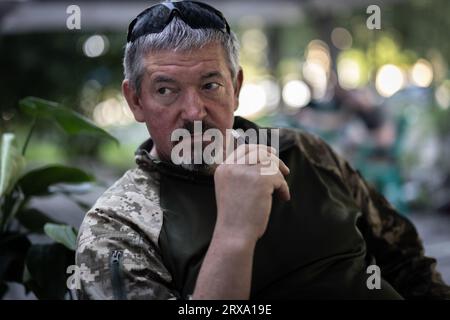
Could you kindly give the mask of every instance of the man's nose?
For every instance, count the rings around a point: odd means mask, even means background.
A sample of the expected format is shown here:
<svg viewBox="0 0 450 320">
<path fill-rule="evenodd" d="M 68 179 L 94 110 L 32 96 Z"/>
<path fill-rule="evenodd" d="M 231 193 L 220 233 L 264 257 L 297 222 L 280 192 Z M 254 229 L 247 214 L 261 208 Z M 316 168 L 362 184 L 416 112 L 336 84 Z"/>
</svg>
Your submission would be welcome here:
<svg viewBox="0 0 450 320">
<path fill-rule="evenodd" d="M 184 101 L 182 114 L 183 120 L 194 121 L 199 120 L 203 120 L 206 116 L 206 112 L 204 103 L 199 93 L 195 90 L 190 90 L 186 92 Z"/>
</svg>

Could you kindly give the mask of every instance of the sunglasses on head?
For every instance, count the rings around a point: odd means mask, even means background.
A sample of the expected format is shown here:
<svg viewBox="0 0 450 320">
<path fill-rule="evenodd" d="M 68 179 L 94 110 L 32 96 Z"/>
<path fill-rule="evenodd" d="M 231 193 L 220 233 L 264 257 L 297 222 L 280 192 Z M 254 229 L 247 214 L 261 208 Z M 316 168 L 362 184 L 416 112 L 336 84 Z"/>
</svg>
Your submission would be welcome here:
<svg viewBox="0 0 450 320">
<path fill-rule="evenodd" d="M 195 1 L 180 1 L 178 2 L 163 2 L 150 7 L 139 14 L 130 24 L 128 29 L 127 42 L 133 42 L 138 38 L 145 35 L 153 33 L 160 33 L 172 20 L 175 15 L 181 19 L 193 29 L 204 29 L 209 28 L 219 30 L 230 35 L 230 28 L 222 13 L 216 9 L 204 3 Z"/>
</svg>

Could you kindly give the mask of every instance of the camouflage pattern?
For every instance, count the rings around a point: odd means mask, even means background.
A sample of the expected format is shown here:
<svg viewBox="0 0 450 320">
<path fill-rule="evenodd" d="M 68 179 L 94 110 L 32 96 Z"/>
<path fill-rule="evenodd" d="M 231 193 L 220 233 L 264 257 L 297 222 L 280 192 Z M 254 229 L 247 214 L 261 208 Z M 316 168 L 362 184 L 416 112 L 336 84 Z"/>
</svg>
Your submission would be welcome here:
<svg viewBox="0 0 450 320">
<path fill-rule="evenodd" d="M 81 298 L 96 299 L 166 299 L 175 298 L 176 294 L 170 291 L 171 276 L 162 263 L 158 250 L 158 238 L 162 225 L 162 212 L 159 206 L 158 192 L 157 173 L 144 171 L 140 167 L 128 171 L 101 196 L 93 207 L 86 215 L 80 229 L 77 243 L 76 262 L 78 266 L 84 264 L 89 267 L 91 273 L 99 273 L 92 281 L 87 282 L 82 278 Z"/>
<path fill-rule="evenodd" d="M 298 135 L 298 145 L 312 162 L 319 166 L 325 167 L 335 172 L 350 190 L 363 215 L 358 226 L 364 237 L 367 246 L 368 258 L 378 265 L 382 271 L 383 278 L 388 281 L 405 299 L 450 299 L 450 287 L 444 283 L 440 274 L 436 270 L 436 259 L 424 256 L 423 244 L 414 226 L 408 219 L 397 212 L 382 195 L 375 190 L 373 186 L 367 183 L 357 170 L 353 169 L 346 160 L 338 155 L 322 140 L 312 135 L 303 133 Z"/>
<path fill-rule="evenodd" d="M 163 262 L 159 245 L 159 237 L 163 224 L 163 209 L 160 205 L 160 196 L 159 183 L 161 174 L 165 174 L 165 170 L 156 170 L 161 161 L 152 158 L 144 147 L 136 151 L 136 160 L 138 167 L 130 170 L 103 194 L 87 214 L 80 229 L 76 257 L 77 265 L 86 265 L 95 277 L 89 281 L 82 279 L 81 298 L 90 299 L 177 299 L 182 297 L 174 288 L 171 275 Z M 440 275 L 435 269 L 436 259 L 425 257 L 422 243 L 414 227 L 407 219 L 396 212 L 394 208 L 361 177 L 344 159 L 339 156 L 322 140 L 308 133 L 284 129 L 280 133 L 280 146 L 286 145 L 286 141 L 292 141 L 292 148 L 298 148 L 314 166 L 325 168 L 339 177 L 343 188 L 348 188 L 362 212 L 362 218 L 358 226 L 366 242 L 368 257 L 381 268 L 384 278 L 405 298 L 450 299 L 450 289 L 442 280 Z"/>
</svg>

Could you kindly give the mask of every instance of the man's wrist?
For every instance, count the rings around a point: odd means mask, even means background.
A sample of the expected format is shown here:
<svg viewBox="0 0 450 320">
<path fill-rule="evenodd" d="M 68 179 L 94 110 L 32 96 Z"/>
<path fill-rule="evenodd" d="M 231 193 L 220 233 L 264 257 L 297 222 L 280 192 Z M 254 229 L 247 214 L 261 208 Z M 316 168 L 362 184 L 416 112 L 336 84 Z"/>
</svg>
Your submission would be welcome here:
<svg viewBox="0 0 450 320">
<path fill-rule="evenodd" d="M 242 232 L 219 226 L 216 225 L 211 242 L 212 245 L 221 247 L 229 252 L 241 253 L 252 253 L 255 247 L 257 239 L 253 239 L 253 238 L 246 235 Z"/>
</svg>

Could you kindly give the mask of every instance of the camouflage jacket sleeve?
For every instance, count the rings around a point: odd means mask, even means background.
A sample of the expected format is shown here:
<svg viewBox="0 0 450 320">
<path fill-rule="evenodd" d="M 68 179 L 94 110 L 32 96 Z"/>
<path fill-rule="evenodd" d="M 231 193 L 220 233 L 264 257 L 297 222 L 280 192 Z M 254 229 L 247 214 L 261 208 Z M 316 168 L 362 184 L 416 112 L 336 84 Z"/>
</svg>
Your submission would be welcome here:
<svg viewBox="0 0 450 320">
<path fill-rule="evenodd" d="M 318 138 L 311 137 L 303 144 L 309 146 L 310 154 L 314 154 L 315 161 L 327 166 L 340 176 L 345 186 L 349 189 L 362 212 L 362 219 L 357 223 L 366 241 L 368 253 L 368 259 L 379 266 L 383 277 L 406 299 L 450 299 L 450 287 L 444 283 L 440 274 L 435 270 L 436 260 L 425 256 L 422 242 L 413 224 L 406 218 L 398 213 L 388 202 L 385 198 L 363 179 L 359 172 L 355 170 L 341 157 L 336 154 L 328 145 Z"/>
<path fill-rule="evenodd" d="M 107 191 L 86 215 L 79 232 L 76 256 L 76 263 L 80 269 L 81 287 L 79 291 L 80 299 L 175 299 L 180 297 L 171 287 L 172 279 L 170 274 L 163 264 L 157 245 L 160 224 L 162 223 L 157 211 L 159 206 L 151 203 L 152 197 L 148 190 L 137 190 L 141 184 L 135 181 L 148 181 L 143 172 L 133 171 L 128 173 Z M 141 196 L 144 191 L 146 197 Z"/>
</svg>

